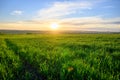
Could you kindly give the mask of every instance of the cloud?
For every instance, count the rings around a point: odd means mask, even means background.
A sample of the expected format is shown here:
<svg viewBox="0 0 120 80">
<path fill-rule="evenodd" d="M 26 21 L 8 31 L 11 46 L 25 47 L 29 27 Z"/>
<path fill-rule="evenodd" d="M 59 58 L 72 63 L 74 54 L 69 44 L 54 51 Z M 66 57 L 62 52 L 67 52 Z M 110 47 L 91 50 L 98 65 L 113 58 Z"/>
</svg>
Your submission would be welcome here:
<svg viewBox="0 0 120 80">
<path fill-rule="evenodd" d="M 84 12 L 86 14 L 85 12 L 88 10 L 92 10 L 95 6 L 96 8 L 96 5 L 105 1 L 106 0 L 75 0 L 73 1 L 69 0 L 71 1 L 56 2 L 51 3 L 53 4 L 48 5 L 48 7 L 40 9 L 37 13 L 37 17 L 36 15 L 34 19 L 39 19 L 37 20 L 43 19 L 41 20 L 46 19 L 58 19 L 68 17 L 75 15 L 78 15 L 83 14 L 84 16 Z"/>
<path fill-rule="evenodd" d="M 114 8 L 114 6 L 104 6 L 103 8 L 107 9 Z"/>
<path fill-rule="evenodd" d="M 94 17 L 90 17 L 76 18 L 70 18 L 64 19 L 61 21 L 61 25 L 64 25 L 63 29 L 70 29 L 73 30 L 71 29 L 76 30 L 91 30 L 95 31 L 93 30 L 98 31 L 115 31 L 120 32 L 120 18 L 116 18 L 106 19 L 100 17 L 92 16 Z"/>
<path fill-rule="evenodd" d="M 120 18 L 116 18 L 106 19 L 96 16 L 92 17 L 88 17 L 78 18 L 67 18 L 62 20 L 63 24 L 67 24 L 76 25 L 80 25 L 93 24 L 103 24 L 103 25 L 107 24 L 111 24 L 120 25 Z"/>
<path fill-rule="evenodd" d="M 16 10 L 12 12 L 11 11 L 11 15 L 22 15 L 23 13 L 24 12 L 20 10 Z"/>
<path fill-rule="evenodd" d="M 38 15 L 37 18 L 42 19 L 57 19 L 55 18 L 59 19 L 57 18 L 62 18 L 69 15 L 77 13 L 78 10 L 79 12 L 85 9 L 92 9 L 92 3 L 86 1 L 82 2 L 72 2 L 68 1 L 70 2 L 66 1 L 64 2 L 56 2 L 51 5 L 47 8 L 44 8 L 38 11 Z"/>
<path fill-rule="evenodd" d="M 120 17 L 118 18 L 105 19 L 97 16 L 92 16 L 94 17 L 90 17 L 76 18 L 66 18 L 62 19 L 46 20 L 35 20 L 21 21 L 14 23 L 0 23 L 0 27 L 1 25 L 0 29 L 11 29 L 26 30 L 48 30 L 46 31 L 50 30 L 50 24 L 53 22 L 55 22 L 59 24 L 60 25 L 59 30 L 73 30 L 77 31 L 75 30 L 80 31 L 84 30 L 87 31 L 85 30 L 90 31 L 109 31 L 116 32 L 120 32 Z"/>
<path fill-rule="evenodd" d="M 45 30 L 46 28 L 46 24 L 40 24 L 42 25 L 31 22 L 19 21 L 21 22 L 14 22 L 4 23 L 0 23 L 0 29 L 3 30 L 1 29 L 6 30 Z M 42 26 L 42 27 L 41 28 L 41 26 Z M 47 29 L 48 29 L 48 28 L 47 27 Z"/>
</svg>

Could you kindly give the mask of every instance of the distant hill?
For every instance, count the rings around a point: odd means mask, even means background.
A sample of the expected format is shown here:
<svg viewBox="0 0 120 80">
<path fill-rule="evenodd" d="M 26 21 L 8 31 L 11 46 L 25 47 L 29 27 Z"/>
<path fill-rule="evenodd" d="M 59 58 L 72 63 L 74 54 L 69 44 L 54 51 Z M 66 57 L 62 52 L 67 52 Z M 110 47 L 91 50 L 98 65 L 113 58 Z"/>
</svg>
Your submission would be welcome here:
<svg viewBox="0 0 120 80">
<path fill-rule="evenodd" d="M 0 34 L 38 34 L 51 33 L 94 33 L 92 34 L 97 33 L 114 33 L 119 34 L 120 32 L 109 32 L 95 31 L 47 31 L 33 30 L 0 30 Z"/>
</svg>

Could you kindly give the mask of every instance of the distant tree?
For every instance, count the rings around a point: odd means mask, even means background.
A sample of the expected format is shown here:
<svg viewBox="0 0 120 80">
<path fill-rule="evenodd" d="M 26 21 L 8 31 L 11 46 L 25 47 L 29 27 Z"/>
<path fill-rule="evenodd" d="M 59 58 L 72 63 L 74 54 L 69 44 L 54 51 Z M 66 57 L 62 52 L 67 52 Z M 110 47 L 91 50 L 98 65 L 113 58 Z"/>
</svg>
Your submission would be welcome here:
<svg viewBox="0 0 120 80">
<path fill-rule="evenodd" d="M 28 34 L 34 34 L 32 33 L 25 33 Z"/>
<path fill-rule="evenodd" d="M 0 32 L 0 35 L 4 35 L 6 33 Z"/>
</svg>

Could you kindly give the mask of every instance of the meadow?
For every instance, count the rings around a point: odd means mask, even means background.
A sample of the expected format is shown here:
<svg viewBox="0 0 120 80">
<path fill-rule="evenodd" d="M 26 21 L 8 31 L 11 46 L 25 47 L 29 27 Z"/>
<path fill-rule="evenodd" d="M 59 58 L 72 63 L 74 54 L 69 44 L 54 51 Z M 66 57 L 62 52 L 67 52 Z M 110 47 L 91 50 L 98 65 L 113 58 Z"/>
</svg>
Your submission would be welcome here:
<svg viewBox="0 0 120 80">
<path fill-rule="evenodd" d="M 120 78 L 120 34 L 1 34 L 0 37 L 0 79 L 3 80 L 119 80 Z"/>
</svg>

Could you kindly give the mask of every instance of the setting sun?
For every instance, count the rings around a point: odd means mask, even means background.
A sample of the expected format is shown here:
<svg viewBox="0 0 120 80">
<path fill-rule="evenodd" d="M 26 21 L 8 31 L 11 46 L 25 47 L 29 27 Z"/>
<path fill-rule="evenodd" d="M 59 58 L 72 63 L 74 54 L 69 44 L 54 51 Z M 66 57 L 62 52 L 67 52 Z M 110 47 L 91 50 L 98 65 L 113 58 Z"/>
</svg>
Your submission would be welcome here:
<svg viewBox="0 0 120 80">
<path fill-rule="evenodd" d="M 54 30 L 58 29 L 59 25 L 56 23 L 52 23 L 50 26 L 52 30 Z"/>
</svg>

